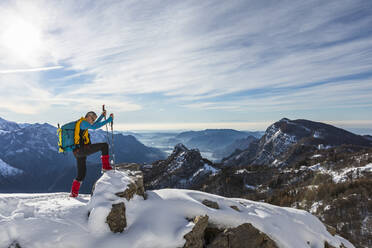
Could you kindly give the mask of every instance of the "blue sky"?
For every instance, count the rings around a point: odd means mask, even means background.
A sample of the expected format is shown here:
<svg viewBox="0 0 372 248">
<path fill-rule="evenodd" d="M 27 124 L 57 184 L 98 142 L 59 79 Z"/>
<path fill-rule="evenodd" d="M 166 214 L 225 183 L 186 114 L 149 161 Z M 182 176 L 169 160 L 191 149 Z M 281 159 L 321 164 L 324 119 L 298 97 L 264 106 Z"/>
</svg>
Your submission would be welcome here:
<svg viewBox="0 0 372 248">
<path fill-rule="evenodd" d="M 108 111 L 115 113 L 115 126 L 122 130 L 231 128 L 243 130 L 264 130 L 271 123 L 285 117 L 292 119 L 307 119 L 325 122 L 349 129 L 372 127 L 372 1 L 344 0 L 326 1 L 142 1 L 0 1 L 0 116 L 6 119 L 21 122 L 33 122 L 64 123 L 78 118 L 90 110 L 100 112 L 102 104 L 106 104 Z"/>
</svg>

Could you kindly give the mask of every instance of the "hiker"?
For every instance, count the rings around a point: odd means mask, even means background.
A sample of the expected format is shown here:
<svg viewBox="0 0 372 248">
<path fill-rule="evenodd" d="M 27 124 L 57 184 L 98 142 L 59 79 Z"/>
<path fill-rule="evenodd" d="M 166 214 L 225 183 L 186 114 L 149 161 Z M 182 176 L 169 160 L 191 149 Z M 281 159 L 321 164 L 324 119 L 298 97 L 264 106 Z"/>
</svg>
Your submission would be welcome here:
<svg viewBox="0 0 372 248">
<path fill-rule="evenodd" d="M 77 197 L 79 192 L 80 187 L 85 177 L 86 173 L 86 160 L 87 156 L 100 151 L 102 152 L 101 158 L 102 164 L 102 170 L 104 171 L 113 170 L 109 162 L 109 147 L 107 143 L 99 143 L 91 144 L 90 140 L 90 136 L 88 133 L 88 129 L 97 129 L 103 126 L 108 123 L 112 122 L 114 117 L 112 113 L 107 120 L 101 122 L 102 118 L 106 116 L 106 110 L 104 110 L 98 119 L 96 113 L 92 111 L 88 112 L 85 117 L 77 121 L 75 129 L 75 136 L 78 140 L 76 148 L 73 149 L 73 153 L 76 159 L 77 163 L 77 177 L 73 180 L 70 197 Z"/>
</svg>

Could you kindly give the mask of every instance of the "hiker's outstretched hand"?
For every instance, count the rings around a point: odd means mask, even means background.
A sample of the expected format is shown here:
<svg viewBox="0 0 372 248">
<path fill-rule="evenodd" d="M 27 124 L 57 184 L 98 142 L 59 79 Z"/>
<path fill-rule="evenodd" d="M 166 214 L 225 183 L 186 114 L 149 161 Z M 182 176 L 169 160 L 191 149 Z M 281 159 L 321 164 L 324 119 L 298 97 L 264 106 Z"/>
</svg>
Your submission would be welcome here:
<svg viewBox="0 0 372 248">
<path fill-rule="evenodd" d="M 102 114 L 105 118 L 106 116 L 106 110 L 103 110 Z"/>
<path fill-rule="evenodd" d="M 110 116 L 112 119 L 113 121 L 114 117 L 114 114 L 112 113 L 111 112 Z"/>
</svg>

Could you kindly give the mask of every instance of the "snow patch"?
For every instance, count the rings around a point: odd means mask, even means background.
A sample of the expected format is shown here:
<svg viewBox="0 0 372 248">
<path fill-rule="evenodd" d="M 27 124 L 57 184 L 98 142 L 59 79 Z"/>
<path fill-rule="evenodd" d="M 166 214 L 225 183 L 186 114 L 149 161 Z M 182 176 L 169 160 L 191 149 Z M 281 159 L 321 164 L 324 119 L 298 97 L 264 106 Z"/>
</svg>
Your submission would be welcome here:
<svg viewBox="0 0 372 248">
<path fill-rule="evenodd" d="M 323 202 L 321 201 L 317 202 L 314 202 L 311 207 L 310 209 L 310 213 L 315 214 L 317 212 L 318 208 L 322 206 L 323 204 Z"/>
<path fill-rule="evenodd" d="M 215 168 L 214 167 L 207 164 L 204 164 L 204 166 L 195 172 L 189 180 L 190 181 L 191 181 L 197 176 L 201 173 L 206 173 L 211 172 L 211 175 L 214 176 L 220 172 L 220 170 Z"/>
<path fill-rule="evenodd" d="M 322 138 L 321 133 L 322 132 L 316 131 L 315 131 L 313 135 L 314 138 Z"/>
<path fill-rule="evenodd" d="M 10 176 L 12 176 L 23 173 L 23 171 L 19 169 L 13 167 L 9 165 L 2 160 L 0 158 L 0 175 L 5 177 Z"/>
<path fill-rule="evenodd" d="M 340 172 L 331 172 L 330 175 L 332 175 L 333 181 L 336 183 L 344 182 L 348 180 L 350 177 L 354 179 L 359 178 L 363 172 L 372 172 L 372 163 L 371 163 L 361 167 L 357 167 L 345 169 Z"/>
<path fill-rule="evenodd" d="M 322 167 L 320 163 L 318 163 L 308 168 L 313 171 L 318 171 L 321 173 L 330 175 L 335 183 L 340 183 L 345 182 L 351 178 L 356 179 L 362 176 L 363 173 L 368 172 L 366 173 L 371 173 L 372 171 L 372 163 L 366 165 L 361 167 L 357 167 L 349 168 L 338 171 L 328 170 L 323 167 Z"/>
<path fill-rule="evenodd" d="M 6 134 L 10 133 L 10 131 L 2 130 L 0 128 L 0 136 L 2 134 Z"/>
<path fill-rule="evenodd" d="M 210 175 L 214 175 L 213 176 L 219 173 L 220 171 L 219 169 L 213 168 L 215 167 L 208 165 L 210 164 L 204 164 L 204 170 L 209 171 L 213 174 Z"/>
<path fill-rule="evenodd" d="M 241 169 L 239 170 L 238 170 L 234 173 L 237 174 L 241 174 L 249 172 L 245 169 Z"/>
<path fill-rule="evenodd" d="M 250 190 L 256 190 L 257 187 L 251 185 L 246 184 L 244 185 L 245 187 L 246 188 Z"/>
<path fill-rule="evenodd" d="M 329 145 L 325 146 L 324 144 L 319 144 L 317 148 L 319 149 L 317 150 L 326 150 L 331 148 L 333 147 Z"/>
<path fill-rule="evenodd" d="M 311 155 L 311 159 L 318 158 L 324 156 L 321 154 L 316 154 L 312 156 Z"/>
</svg>

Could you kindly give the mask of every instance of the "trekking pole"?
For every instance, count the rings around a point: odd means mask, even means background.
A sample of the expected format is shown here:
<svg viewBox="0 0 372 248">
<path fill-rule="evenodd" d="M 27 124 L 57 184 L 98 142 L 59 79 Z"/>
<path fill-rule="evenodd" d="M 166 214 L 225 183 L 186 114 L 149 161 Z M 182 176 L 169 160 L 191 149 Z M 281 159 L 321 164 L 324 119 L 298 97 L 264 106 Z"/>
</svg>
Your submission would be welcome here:
<svg viewBox="0 0 372 248">
<path fill-rule="evenodd" d="M 112 152 L 112 160 L 111 160 L 113 167 L 114 165 L 114 170 L 116 171 L 115 159 L 114 146 L 114 139 L 113 124 L 113 119 L 111 123 L 112 140 L 112 144 L 111 148 Z"/>
<path fill-rule="evenodd" d="M 110 153 L 111 151 L 111 145 L 109 139 L 109 133 L 107 123 L 106 123 L 105 127 L 106 125 L 106 132 L 107 144 L 108 142 Z M 103 105 L 102 108 L 103 111 L 105 111 L 105 105 Z M 104 117 L 104 118 L 106 122 L 106 114 Z"/>
</svg>

